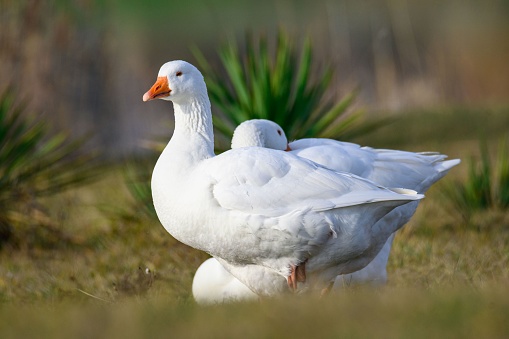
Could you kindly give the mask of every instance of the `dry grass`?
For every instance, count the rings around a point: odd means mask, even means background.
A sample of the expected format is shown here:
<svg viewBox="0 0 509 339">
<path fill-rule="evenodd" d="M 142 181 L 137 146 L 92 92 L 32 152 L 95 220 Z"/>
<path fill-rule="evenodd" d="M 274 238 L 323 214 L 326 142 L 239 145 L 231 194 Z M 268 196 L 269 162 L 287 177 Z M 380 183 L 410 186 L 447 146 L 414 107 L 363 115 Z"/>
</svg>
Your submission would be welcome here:
<svg viewBox="0 0 509 339">
<path fill-rule="evenodd" d="M 0 309 L 0 333 L 3 338 L 27 338 L 31 337 L 72 338 L 76 337 L 93 338 L 240 338 L 284 338 L 288 337 L 307 338 L 369 337 L 384 338 L 422 338 L 437 337 L 444 338 L 505 337 L 509 331 L 509 324 L 506 320 L 509 308 L 506 292 L 498 288 L 485 289 L 481 292 L 448 289 L 443 291 L 424 292 L 416 289 L 387 289 L 383 291 L 351 291 L 322 300 L 298 298 L 208 307 L 201 307 L 191 304 L 179 304 L 154 299 L 126 301 L 115 305 L 73 304 L 62 304 L 50 308 L 39 305 L 32 307 L 21 306 Z"/>
<path fill-rule="evenodd" d="M 3 248 L 0 255 L 0 338 L 49 337 L 213 337 L 351 337 L 503 337 L 509 335 L 509 294 L 505 291 L 509 278 L 509 213 L 498 211 L 485 212 L 475 216 L 474 227 L 464 225 L 461 218 L 452 212 L 438 186 L 431 189 L 412 220 L 396 237 L 388 266 L 389 284 L 382 289 L 348 288 L 321 300 L 302 297 L 211 307 L 198 307 L 191 298 L 191 283 L 195 270 L 207 256 L 173 240 L 157 221 L 149 219 L 134 204 L 125 190 L 120 167 L 113 167 L 106 173 L 103 181 L 48 201 L 50 208 L 48 212 L 67 236 L 63 238 L 34 227 L 28 227 L 17 232 L 17 241 Z M 456 138 L 443 142 L 423 133 L 428 146 L 454 156 L 463 156 L 478 148 L 464 148 L 466 143 Z M 465 170 L 461 166 L 450 173 L 450 178 L 463 176 Z M 385 132 L 391 136 L 405 127 L 394 125 Z M 417 149 L 414 142 L 401 142 L 401 148 Z"/>
<path fill-rule="evenodd" d="M 144 295 L 149 290 L 161 289 L 167 298 L 190 299 L 189 283 L 193 277 L 193 272 L 206 257 L 203 253 L 194 250 L 174 240 L 157 221 L 146 218 L 140 210 L 139 216 L 129 212 L 134 208 L 123 186 L 120 169 L 116 168 L 111 171 L 104 180 L 93 185 L 53 199 L 54 212 L 53 216 L 64 229 L 66 241 L 49 235 L 45 230 L 34 227 L 25 228 L 18 233 L 15 243 L 7 246 L 0 252 L 0 300 L 7 302 L 19 302 L 36 303 L 42 301 L 81 300 L 90 299 L 81 290 L 107 300 L 116 301 L 130 295 Z M 140 268 L 144 273 L 147 267 L 151 272 L 146 279 L 140 278 Z M 146 285 L 145 279 L 155 281 L 145 288 L 137 285 Z M 163 286 L 172 286 L 168 290 Z"/>
</svg>

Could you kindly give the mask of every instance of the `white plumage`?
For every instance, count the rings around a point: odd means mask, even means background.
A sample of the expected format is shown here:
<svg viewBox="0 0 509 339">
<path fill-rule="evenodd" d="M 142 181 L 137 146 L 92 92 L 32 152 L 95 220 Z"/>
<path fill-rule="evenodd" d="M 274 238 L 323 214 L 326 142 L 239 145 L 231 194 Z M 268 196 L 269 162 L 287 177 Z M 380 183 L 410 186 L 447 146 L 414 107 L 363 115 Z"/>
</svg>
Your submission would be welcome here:
<svg viewBox="0 0 509 339">
<path fill-rule="evenodd" d="M 244 122 L 236 128 L 232 141 L 232 148 L 253 147 L 265 147 L 281 150 L 286 150 L 298 156 L 312 160 L 317 163 L 333 170 L 349 172 L 367 178 L 387 187 L 407 187 L 423 193 L 435 182 L 444 176 L 449 169 L 461 162 L 457 159 L 445 161 L 446 156 L 438 153 L 417 153 L 393 150 L 375 149 L 329 139 L 303 139 L 288 143 L 284 130 L 277 124 L 268 120 L 258 119 Z M 340 286 L 359 283 L 384 284 L 387 279 L 386 267 L 394 235 L 393 233 L 376 257 L 364 268 L 353 273 L 337 276 L 334 286 Z M 399 224 L 407 222 L 417 207 L 417 201 L 396 208 L 405 212 L 400 214 L 400 220 L 394 221 Z M 253 268 L 236 269 L 238 276 L 249 275 Z M 224 271 L 222 265 L 208 268 Z M 202 268 L 201 275 L 214 274 L 210 269 L 207 274 Z M 258 272 L 249 279 L 257 280 Z M 234 277 L 224 274 L 228 281 Z"/>
<path fill-rule="evenodd" d="M 209 304 L 220 303 L 243 300 L 257 299 L 258 296 L 246 286 L 224 269 L 222 265 L 214 258 L 210 258 L 202 263 L 196 272 L 193 280 L 192 289 L 193 296 L 198 303 L 203 304 Z"/>
<path fill-rule="evenodd" d="M 144 102 L 156 98 L 174 101 L 175 127 L 173 136 L 158 160 L 152 176 L 152 190 L 155 209 L 160 220 L 166 230 L 181 242 L 207 252 L 234 267 L 259 266 L 267 272 L 262 276 L 278 287 L 287 283 L 295 289 L 299 280 L 307 288 L 321 287 L 334 279 L 338 274 L 353 272 L 367 265 L 399 225 L 380 221 L 398 206 L 421 199 L 422 195 L 409 190 L 392 191 L 351 174 L 334 172 L 295 155 L 270 149 L 254 147 L 230 150 L 215 157 L 213 150 L 213 132 L 210 105 L 203 77 L 195 67 L 185 61 L 173 61 L 162 66 L 155 85 L 144 95 Z M 248 285 L 253 291 L 263 295 L 271 295 L 279 289 L 258 291 L 255 286 Z"/>
</svg>

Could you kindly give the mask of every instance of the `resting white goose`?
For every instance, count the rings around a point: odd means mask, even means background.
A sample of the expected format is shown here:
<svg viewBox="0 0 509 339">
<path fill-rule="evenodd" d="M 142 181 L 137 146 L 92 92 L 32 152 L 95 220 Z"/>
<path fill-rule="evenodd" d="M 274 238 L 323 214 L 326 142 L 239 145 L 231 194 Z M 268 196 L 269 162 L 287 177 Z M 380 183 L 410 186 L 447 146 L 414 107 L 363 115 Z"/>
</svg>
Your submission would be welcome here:
<svg viewBox="0 0 509 339">
<path fill-rule="evenodd" d="M 308 159 L 333 170 L 349 172 L 370 180 L 386 187 L 403 187 L 411 189 L 423 194 L 428 190 L 431 185 L 447 174 L 450 169 L 460 163 L 459 159 L 445 160 L 448 156 L 434 152 L 417 153 L 404 151 L 383 149 L 374 149 L 370 147 L 362 147 L 353 143 L 321 138 L 312 138 L 302 139 L 289 143 L 282 127 L 272 121 L 264 119 L 253 119 L 242 123 L 237 127 L 233 135 L 231 147 L 236 148 L 255 146 L 289 151 L 293 154 Z M 343 284 L 371 282 L 377 284 L 386 282 L 387 278 L 386 267 L 394 235 L 393 234 L 374 260 L 362 270 L 346 275 L 338 276 L 335 282 Z M 418 202 L 414 202 L 397 208 L 407 210 L 406 217 L 398 222 L 406 223 L 415 212 Z"/>
<path fill-rule="evenodd" d="M 254 147 L 230 150 L 215 157 L 213 150 L 213 131 L 210 104 L 203 76 L 193 65 L 183 61 L 171 61 L 160 68 L 157 81 L 143 97 L 144 101 L 155 99 L 171 100 L 174 104 L 175 128 L 172 138 L 157 161 L 152 178 L 152 194 L 157 215 L 165 229 L 178 240 L 190 246 L 207 252 L 234 267 L 256 266 L 266 269 L 267 286 L 271 284 L 281 287 L 285 282 L 293 290 L 329 283 L 339 274 L 355 271 L 367 265 L 375 256 L 391 234 L 397 230 L 397 225 L 377 223 L 398 206 L 424 197 L 411 190 L 392 191 L 353 175 L 332 171 L 291 154 L 270 149 Z M 260 292 L 270 296 L 276 289 Z"/>
<path fill-rule="evenodd" d="M 236 128 L 232 141 L 232 148 L 251 147 L 266 147 L 274 149 L 290 151 L 295 154 L 312 160 L 326 167 L 339 171 L 348 171 L 375 181 L 379 184 L 390 187 L 409 187 L 423 193 L 435 182 L 441 178 L 453 167 L 459 163 L 459 159 L 444 161 L 445 155 L 434 153 L 417 153 L 401 151 L 375 149 L 329 139 L 302 139 L 288 144 L 284 131 L 279 125 L 271 121 L 262 119 L 245 121 Z M 335 286 L 348 285 L 352 283 L 384 284 L 388 278 L 386 268 L 394 235 L 393 233 L 376 257 L 365 268 L 350 274 L 340 275 L 336 278 Z M 221 271 L 226 283 L 231 283 L 232 276 L 225 273 L 225 269 L 220 265 L 211 266 L 209 262 L 207 267 L 200 270 L 201 275 L 214 275 L 213 269 Z M 406 223 L 417 207 L 417 203 L 411 203 L 397 208 L 409 212 L 400 214 L 403 218 L 397 223 Z M 206 280 L 202 278 L 201 283 L 207 284 Z M 243 299 L 238 294 L 236 299 Z M 221 285 L 217 280 L 215 285 Z M 236 273 L 242 275 L 241 271 Z"/>
<path fill-rule="evenodd" d="M 336 171 L 342 171 L 355 174 L 386 187 L 403 187 L 423 193 L 434 183 L 445 175 L 453 167 L 460 163 L 459 159 L 444 161 L 448 156 L 434 152 L 425 152 L 417 153 L 397 150 L 377 149 L 365 147 L 352 143 L 322 138 L 310 138 L 297 140 L 289 143 L 283 130 L 277 123 L 263 119 L 254 119 L 242 123 L 236 128 L 232 141 L 232 148 L 238 148 L 255 146 L 287 151 L 300 157 L 311 160 L 316 163 Z"/>
</svg>

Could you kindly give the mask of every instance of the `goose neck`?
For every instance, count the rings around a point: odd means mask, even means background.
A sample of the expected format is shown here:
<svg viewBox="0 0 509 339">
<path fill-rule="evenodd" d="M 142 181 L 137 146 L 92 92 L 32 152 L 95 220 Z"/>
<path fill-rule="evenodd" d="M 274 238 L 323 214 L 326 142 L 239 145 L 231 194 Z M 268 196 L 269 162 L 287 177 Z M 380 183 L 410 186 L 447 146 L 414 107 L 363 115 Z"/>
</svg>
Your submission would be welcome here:
<svg viewBox="0 0 509 339">
<path fill-rule="evenodd" d="M 207 96 L 199 96 L 185 103 L 174 103 L 175 121 L 175 128 L 173 136 L 169 144 L 170 148 L 187 154 L 187 157 L 191 158 L 193 163 L 214 156 L 214 140 L 212 118 L 211 113 L 210 102 Z"/>
<path fill-rule="evenodd" d="M 201 97 L 199 96 L 185 103 L 174 103 L 175 117 L 175 133 L 182 134 L 198 134 L 213 144 L 213 129 L 210 102 L 207 97 Z"/>
</svg>

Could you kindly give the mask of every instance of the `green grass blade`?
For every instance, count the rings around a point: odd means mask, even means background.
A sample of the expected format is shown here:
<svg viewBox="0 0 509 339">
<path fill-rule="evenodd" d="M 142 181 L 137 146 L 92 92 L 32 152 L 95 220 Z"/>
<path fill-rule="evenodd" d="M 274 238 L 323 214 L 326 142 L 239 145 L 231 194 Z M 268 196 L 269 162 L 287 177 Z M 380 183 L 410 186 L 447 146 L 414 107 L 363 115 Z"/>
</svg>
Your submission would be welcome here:
<svg viewBox="0 0 509 339">
<path fill-rule="evenodd" d="M 496 199 L 498 204 L 501 209 L 505 209 L 509 208 L 509 150 L 508 148 L 509 138 L 501 140 L 499 144 L 498 151 L 498 155 L 496 167 L 497 167 L 497 181 L 498 185 L 496 186 L 497 190 L 497 195 Z"/>
</svg>

